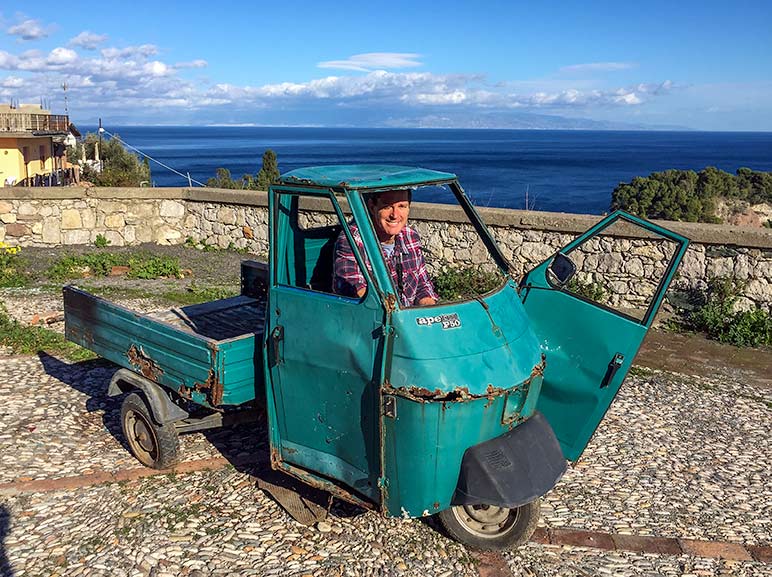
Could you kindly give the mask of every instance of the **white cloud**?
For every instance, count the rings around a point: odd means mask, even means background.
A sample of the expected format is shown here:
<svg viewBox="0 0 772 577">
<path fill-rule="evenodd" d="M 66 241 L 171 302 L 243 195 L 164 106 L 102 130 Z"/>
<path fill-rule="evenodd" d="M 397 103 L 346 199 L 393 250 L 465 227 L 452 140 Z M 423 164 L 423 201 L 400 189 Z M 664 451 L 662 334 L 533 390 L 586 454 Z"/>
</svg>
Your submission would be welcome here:
<svg viewBox="0 0 772 577">
<path fill-rule="evenodd" d="M 24 79 L 19 77 L 13 76 L 8 76 L 0 81 L 0 85 L 4 88 L 18 88 L 23 87 L 25 83 Z"/>
<path fill-rule="evenodd" d="M 139 57 L 140 58 L 145 58 L 156 55 L 158 52 L 158 48 L 154 45 L 148 44 L 137 46 L 131 46 L 123 48 L 116 48 L 112 47 L 100 50 L 101 54 L 104 58 L 110 59 L 131 58 Z"/>
<path fill-rule="evenodd" d="M 69 45 L 83 48 L 87 50 L 95 50 L 99 44 L 103 43 L 108 39 L 108 35 L 102 35 L 90 32 L 91 31 L 83 31 L 69 41 Z"/>
<path fill-rule="evenodd" d="M 57 47 L 49 52 L 34 50 L 12 53 L 0 50 L 0 72 L 14 73 L 0 80 L 0 96 L 32 101 L 42 96 L 55 98 L 61 95 L 61 83 L 66 80 L 71 113 L 91 115 L 103 110 L 115 115 L 147 120 L 149 109 L 156 113 L 205 110 L 214 115 L 226 108 L 229 115 L 248 114 L 258 110 L 281 110 L 289 116 L 295 111 L 318 111 L 330 119 L 342 118 L 352 110 L 386 111 L 395 118 L 419 115 L 441 117 L 478 112 L 494 115 L 514 110 L 584 113 L 605 108 L 639 108 L 673 89 L 671 81 L 599 89 L 586 79 L 576 82 L 547 80 L 543 82 L 535 80 L 491 84 L 481 75 L 437 74 L 426 72 L 389 71 L 384 68 L 420 65 L 419 55 L 410 53 L 379 53 L 361 54 L 340 62 L 366 71 L 318 77 L 304 82 L 280 82 L 255 86 L 220 83 L 214 86 L 184 77 L 182 71 L 208 67 L 204 59 L 181 62 L 166 62 L 160 57 L 158 47 L 152 44 L 123 47 L 104 45 L 96 52 L 85 52 L 88 37 L 83 32 L 71 40 L 67 47 Z"/>
<path fill-rule="evenodd" d="M 200 68 L 204 68 L 208 66 L 208 61 L 201 59 L 197 59 L 192 61 L 176 63 L 173 67 L 177 69 L 193 68 L 195 69 Z"/>
<path fill-rule="evenodd" d="M 7 29 L 7 33 L 10 35 L 17 36 L 24 41 L 36 40 L 44 38 L 50 34 L 49 30 L 45 29 L 39 21 L 34 19 L 27 19 L 15 25 L 14 25 Z"/>
<path fill-rule="evenodd" d="M 366 72 L 374 70 L 414 67 L 420 66 L 423 64 L 417 60 L 421 54 L 406 53 L 378 52 L 380 53 L 367 53 L 354 55 L 345 60 L 324 61 L 317 64 L 318 68 L 330 68 Z"/>
<path fill-rule="evenodd" d="M 74 63 L 79 58 L 76 52 L 70 49 L 58 47 L 51 51 L 46 59 L 46 63 L 55 66 L 62 66 Z"/>
<path fill-rule="evenodd" d="M 571 73 L 598 72 L 610 72 L 624 70 L 628 70 L 636 67 L 637 64 L 629 62 L 595 62 L 593 63 L 587 63 L 571 65 L 560 68 L 560 72 Z"/>
</svg>

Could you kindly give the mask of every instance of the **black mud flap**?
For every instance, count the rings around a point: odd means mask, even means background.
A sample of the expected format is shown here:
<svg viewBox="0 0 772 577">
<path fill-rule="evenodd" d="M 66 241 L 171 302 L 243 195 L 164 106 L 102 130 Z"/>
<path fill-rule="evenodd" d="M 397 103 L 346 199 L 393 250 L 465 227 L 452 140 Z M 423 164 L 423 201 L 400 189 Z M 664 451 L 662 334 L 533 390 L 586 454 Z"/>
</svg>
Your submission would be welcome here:
<svg viewBox="0 0 772 577">
<path fill-rule="evenodd" d="M 466 505 L 485 504 L 513 508 L 530 502 L 552 489 L 565 471 L 567 463 L 553 430 L 543 415 L 536 411 L 532 417 L 506 434 L 467 449 L 463 457 L 458 481 L 451 505 Z"/>
</svg>

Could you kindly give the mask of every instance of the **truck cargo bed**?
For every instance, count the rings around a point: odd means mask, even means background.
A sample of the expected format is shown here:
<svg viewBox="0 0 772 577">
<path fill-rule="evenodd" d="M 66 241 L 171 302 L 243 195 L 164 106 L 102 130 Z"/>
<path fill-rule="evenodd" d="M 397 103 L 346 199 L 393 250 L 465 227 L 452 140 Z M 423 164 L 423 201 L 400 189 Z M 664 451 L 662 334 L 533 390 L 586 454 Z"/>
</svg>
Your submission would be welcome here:
<svg viewBox="0 0 772 577">
<path fill-rule="evenodd" d="M 72 286 L 63 288 L 65 309 L 65 334 L 68 339 L 112 361 L 172 390 L 175 394 L 206 406 L 238 405 L 253 400 L 262 384 L 262 346 L 265 323 L 266 299 L 243 295 L 211 302 L 146 314 L 136 312 Z"/>
<path fill-rule="evenodd" d="M 262 335 L 264 329 L 265 313 L 265 301 L 242 295 L 201 304 L 182 307 L 176 307 L 169 310 L 148 313 L 148 317 L 164 322 L 178 329 L 216 340 L 223 340 L 235 338 L 247 334 Z"/>
</svg>

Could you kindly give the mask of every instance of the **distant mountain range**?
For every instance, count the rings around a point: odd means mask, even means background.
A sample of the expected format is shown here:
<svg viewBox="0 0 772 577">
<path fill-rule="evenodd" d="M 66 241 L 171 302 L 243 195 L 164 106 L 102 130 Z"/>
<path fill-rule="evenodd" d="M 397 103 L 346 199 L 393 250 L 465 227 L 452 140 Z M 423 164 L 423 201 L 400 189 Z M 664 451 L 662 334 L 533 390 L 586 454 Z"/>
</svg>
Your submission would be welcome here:
<svg viewBox="0 0 772 577">
<path fill-rule="evenodd" d="M 682 131 L 691 129 L 687 127 L 675 125 L 657 125 L 611 121 L 602 121 L 583 118 L 575 118 L 553 115 L 547 115 L 528 113 L 515 113 L 504 115 L 497 113 L 474 115 L 435 115 L 413 118 L 392 119 L 381 123 L 380 127 L 409 128 L 414 127 L 429 128 L 506 129 L 557 130 L 673 130 Z"/>
</svg>

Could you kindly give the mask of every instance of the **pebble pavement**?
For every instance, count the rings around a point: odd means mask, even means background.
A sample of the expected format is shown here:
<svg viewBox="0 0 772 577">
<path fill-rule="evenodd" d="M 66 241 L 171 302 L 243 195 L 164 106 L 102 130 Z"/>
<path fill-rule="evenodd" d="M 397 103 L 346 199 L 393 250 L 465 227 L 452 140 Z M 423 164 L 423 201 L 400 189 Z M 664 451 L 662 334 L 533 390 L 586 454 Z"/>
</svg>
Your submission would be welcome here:
<svg viewBox="0 0 772 577">
<path fill-rule="evenodd" d="M 265 432 L 261 424 L 246 424 L 230 429 L 183 435 L 182 445 L 185 462 L 221 456 L 238 465 L 211 470 L 165 475 L 50 492 L 0 492 L 0 577 L 62 576 L 189 577 L 268 575 L 318 576 L 377 575 L 482 575 L 486 572 L 477 555 L 443 536 L 432 521 L 389 519 L 336 502 L 327 521 L 312 529 L 299 525 L 255 486 L 251 468 L 238 462 L 265 453 Z M 572 466 L 556 488 L 543 499 L 541 528 L 600 531 L 612 534 L 687 538 L 761 546 L 772 546 L 772 454 L 770 450 L 772 390 L 729 380 L 638 370 L 626 382 L 578 465 Z M 140 468 L 124 447 L 119 422 L 120 399 L 104 396 L 114 366 L 98 361 L 71 364 L 51 356 L 12 356 L 0 350 L 0 485 Z M 772 564 L 684 555 L 662 555 L 530 543 L 516 551 L 502 553 L 503 569 L 515 576 L 767 576 L 772 577 Z"/>
</svg>

